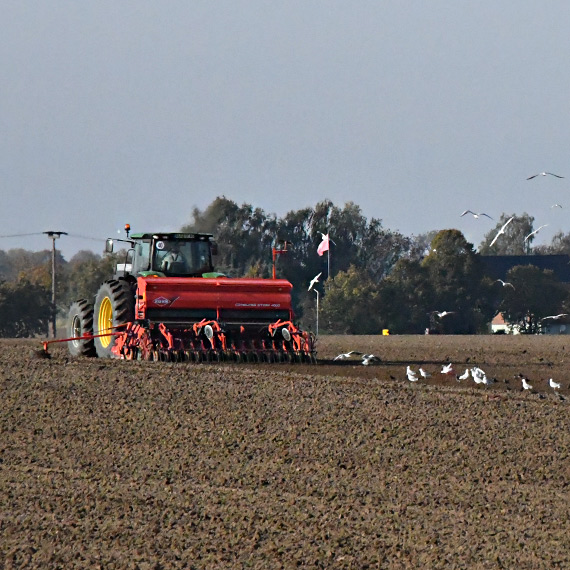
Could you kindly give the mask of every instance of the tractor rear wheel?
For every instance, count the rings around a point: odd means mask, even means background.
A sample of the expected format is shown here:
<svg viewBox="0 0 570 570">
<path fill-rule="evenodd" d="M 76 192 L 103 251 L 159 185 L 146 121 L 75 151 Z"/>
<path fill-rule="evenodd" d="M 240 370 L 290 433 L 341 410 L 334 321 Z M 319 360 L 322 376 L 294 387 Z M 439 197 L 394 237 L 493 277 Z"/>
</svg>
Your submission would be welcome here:
<svg viewBox="0 0 570 570">
<path fill-rule="evenodd" d="M 83 298 L 71 304 L 68 316 L 68 324 L 67 333 L 69 337 L 76 338 L 93 334 L 93 305 Z M 81 356 L 92 357 L 96 356 L 96 352 L 93 337 L 87 339 L 73 340 L 69 341 L 68 347 L 69 351 L 72 356 Z"/>
<path fill-rule="evenodd" d="M 99 358 L 110 358 L 114 356 L 112 351 L 116 338 L 115 334 L 104 334 L 122 332 L 118 327 L 134 320 L 135 302 L 133 292 L 129 283 L 123 280 L 108 280 L 102 284 L 96 296 L 94 308 L 94 320 L 95 334 L 105 335 L 94 339 L 95 349 Z"/>
</svg>

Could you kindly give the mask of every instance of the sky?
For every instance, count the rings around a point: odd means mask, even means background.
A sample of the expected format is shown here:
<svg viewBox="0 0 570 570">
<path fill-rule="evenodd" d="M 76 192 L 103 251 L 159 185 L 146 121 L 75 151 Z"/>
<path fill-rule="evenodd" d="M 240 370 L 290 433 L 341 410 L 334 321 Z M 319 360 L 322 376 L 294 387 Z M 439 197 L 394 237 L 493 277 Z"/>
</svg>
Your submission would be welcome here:
<svg viewBox="0 0 570 570">
<path fill-rule="evenodd" d="M 67 259 L 85 248 L 102 254 L 105 237 L 122 237 L 125 222 L 135 231 L 175 231 L 191 221 L 193 208 L 205 209 L 218 195 L 280 216 L 330 199 L 338 207 L 355 202 L 367 219 L 381 219 L 384 228 L 410 236 L 441 229 L 458 228 L 476 247 L 504 213 L 535 216 L 534 228 L 547 223 L 532 245 L 548 243 L 557 231 L 570 232 L 570 22 L 570 3 L 564 0 L 501 2 L 414 1 L 262 0 L 135 0 L 84 2 L 73 0 L 3 0 L 0 24 L 0 173 L 1 177 L 0 248 L 49 249 L 52 244 L 43 231 L 66 231 L 56 244 Z M 489 214 L 494 220 L 459 215 L 466 209 Z M 526 178 L 544 170 L 564 177 Z"/>
</svg>

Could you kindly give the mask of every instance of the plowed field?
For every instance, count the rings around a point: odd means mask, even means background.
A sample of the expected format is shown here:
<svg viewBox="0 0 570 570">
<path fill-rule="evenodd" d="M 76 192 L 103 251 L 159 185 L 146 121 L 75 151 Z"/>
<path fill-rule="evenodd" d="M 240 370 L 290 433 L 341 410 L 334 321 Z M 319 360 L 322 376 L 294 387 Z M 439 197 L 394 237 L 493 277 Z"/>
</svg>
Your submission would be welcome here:
<svg viewBox="0 0 570 570">
<path fill-rule="evenodd" d="M 62 345 L 50 347 L 51 359 L 32 358 L 31 349 L 41 345 L 27 341 L 0 341 L 0 568 L 395 568 L 570 568 L 570 337 L 500 337 L 393 336 L 387 337 L 320 337 L 318 365 L 182 364 L 71 359 Z M 337 354 L 351 350 L 377 354 L 383 362 L 365 367 L 358 361 L 333 361 Z M 489 386 L 455 378 L 476 364 L 496 381 Z M 413 383 L 406 378 L 406 366 L 422 367 L 432 375 Z M 441 375 L 442 365 L 452 361 L 455 374 Z M 549 377 L 563 384 L 559 391 L 548 387 Z M 522 391 L 520 374 L 534 387 Z"/>
</svg>

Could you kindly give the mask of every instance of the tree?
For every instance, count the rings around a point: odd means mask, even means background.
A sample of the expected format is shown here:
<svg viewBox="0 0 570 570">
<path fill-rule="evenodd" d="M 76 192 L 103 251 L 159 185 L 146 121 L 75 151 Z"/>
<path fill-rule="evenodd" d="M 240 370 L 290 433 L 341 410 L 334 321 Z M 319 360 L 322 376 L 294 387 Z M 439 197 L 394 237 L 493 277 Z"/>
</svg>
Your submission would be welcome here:
<svg viewBox="0 0 570 570">
<path fill-rule="evenodd" d="M 50 290 L 39 284 L 30 282 L 27 278 L 23 277 L 15 282 L 0 282 L 0 337 L 24 338 L 47 333 L 51 312 L 51 295 Z"/>
<path fill-rule="evenodd" d="M 529 235 L 533 230 L 534 217 L 524 212 L 520 217 L 514 214 L 507 216 L 503 212 L 496 227 L 485 235 L 484 239 L 479 246 L 479 253 L 483 255 L 524 255 L 530 253 L 530 245 L 534 236 L 525 241 L 525 237 Z M 504 231 L 497 239 L 493 245 L 491 244 L 501 228 L 505 225 L 511 217 L 512 221 L 506 227 Z"/>
<path fill-rule="evenodd" d="M 459 334 L 472 334 L 483 331 L 493 315 L 492 304 L 488 302 L 489 296 L 488 283 L 483 282 L 484 272 L 482 263 L 472 244 L 468 242 L 459 230 L 441 230 L 432 241 L 430 254 L 421 262 L 426 271 L 433 291 L 433 305 L 427 309 L 432 316 L 435 311 L 452 313 L 444 318 L 432 319 L 432 322 L 440 332 Z"/>
<path fill-rule="evenodd" d="M 533 334 L 540 332 L 542 320 L 547 316 L 559 313 L 564 310 L 564 305 L 568 300 L 568 292 L 564 285 L 560 283 L 552 271 L 548 270 L 542 271 L 534 265 L 520 265 L 511 268 L 507 274 L 507 281 L 513 284 L 513 288 L 507 292 L 501 304 L 500 309 L 506 321 L 512 325 L 517 325 L 522 333 Z"/>
<path fill-rule="evenodd" d="M 548 255 L 563 254 L 570 255 L 570 233 L 566 234 L 559 230 L 553 237 L 550 245 L 545 245 L 534 248 L 534 253 L 544 255 Z"/>
<path fill-rule="evenodd" d="M 429 279 L 428 271 L 419 260 L 405 259 L 400 259 L 395 265 L 390 275 L 379 283 L 378 305 L 379 319 L 382 328 L 386 328 L 397 334 L 415 334 L 422 333 L 429 324 L 427 313 L 433 305 L 434 291 Z"/>
<path fill-rule="evenodd" d="M 89 251 L 80 251 L 70 260 L 65 269 L 64 279 L 66 285 L 59 304 L 61 312 L 66 315 L 70 304 L 79 299 L 84 299 L 93 302 L 100 285 L 106 280 L 111 278 L 115 272 L 116 263 L 123 261 L 126 257 L 126 250 L 120 250 L 113 253 L 106 253 L 102 256 Z"/>
<path fill-rule="evenodd" d="M 320 317 L 324 329 L 333 334 L 378 334 L 380 328 L 377 316 L 377 286 L 364 274 L 354 266 L 350 266 L 347 271 L 341 271 L 330 281 L 321 307 Z"/>
<path fill-rule="evenodd" d="M 250 274 L 253 270 L 262 272 L 259 276 L 269 277 L 271 273 L 271 250 L 276 238 L 277 226 L 275 215 L 267 216 L 263 210 L 244 203 L 240 206 L 235 202 L 224 197 L 217 197 L 203 212 L 195 207 L 193 211 L 193 221 L 180 230 L 186 232 L 201 232 L 213 234 L 219 246 L 219 255 L 217 261 L 218 270 L 226 273 L 231 276 L 242 276 L 246 274 Z"/>
</svg>

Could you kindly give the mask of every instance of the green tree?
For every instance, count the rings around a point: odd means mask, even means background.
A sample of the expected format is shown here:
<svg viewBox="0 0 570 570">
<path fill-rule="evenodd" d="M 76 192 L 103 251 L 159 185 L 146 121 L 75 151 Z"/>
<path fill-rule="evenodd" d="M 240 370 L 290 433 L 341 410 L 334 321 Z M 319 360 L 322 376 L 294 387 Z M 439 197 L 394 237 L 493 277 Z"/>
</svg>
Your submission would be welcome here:
<svg viewBox="0 0 570 570">
<path fill-rule="evenodd" d="M 117 262 L 122 262 L 126 256 L 126 250 L 120 250 L 110 254 L 106 253 L 102 256 L 89 251 L 81 251 L 74 255 L 67 265 L 64 276 L 66 285 L 59 302 L 60 314 L 67 315 L 67 311 L 71 303 L 79 299 L 85 299 L 92 302 L 101 284 L 113 276 Z"/>
<path fill-rule="evenodd" d="M 428 312 L 434 305 L 434 293 L 427 270 L 418 259 L 399 259 L 389 276 L 381 281 L 379 285 L 378 304 L 379 320 L 382 328 L 386 328 L 396 334 L 421 334 L 429 324 Z"/>
<path fill-rule="evenodd" d="M 342 271 L 329 281 L 324 299 L 321 305 L 320 320 L 325 331 L 335 334 L 378 334 L 379 330 L 377 303 L 377 285 L 354 266 L 350 266 L 347 271 Z"/>
<path fill-rule="evenodd" d="M 530 246 L 534 236 L 525 241 L 525 237 L 529 235 L 533 230 L 534 217 L 524 212 L 520 217 L 514 214 L 508 216 L 503 213 L 496 227 L 485 235 L 484 239 L 479 246 L 479 253 L 483 255 L 524 255 L 530 253 Z M 503 231 L 492 245 L 491 244 L 499 232 L 511 217 L 512 219 Z"/>
<path fill-rule="evenodd" d="M 479 256 L 459 230 L 441 230 L 432 241 L 430 254 L 421 262 L 426 271 L 433 291 L 433 306 L 427 310 L 434 317 L 434 311 L 452 313 L 444 318 L 434 318 L 431 323 L 441 332 L 459 334 L 472 334 L 483 331 L 493 315 L 492 304 L 487 301 L 489 297 L 488 283 L 483 281 L 484 275 L 483 266 Z"/>
<path fill-rule="evenodd" d="M 10 282 L 0 282 L 0 337 L 24 338 L 47 333 L 51 312 L 51 291 L 40 284 L 31 282 L 27 278 L 23 277 L 16 281 Z"/>
<path fill-rule="evenodd" d="M 226 273 L 231 276 L 242 276 L 246 274 L 250 274 L 253 270 L 262 272 L 260 276 L 269 277 L 271 273 L 271 250 L 277 236 L 277 223 L 274 215 L 267 216 L 263 210 L 244 203 L 240 206 L 236 203 L 224 197 L 218 197 L 203 211 L 196 208 L 193 211 L 193 219 L 191 223 L 183 227 L 181 231 L 212 233 L 219 246 L 219 254 L 216 262 L 218 270 Z"/>
<path fill-rule="evenodd" d="M 535 254 L 548 255 L 552 255 L 561 254 L 570 255 L 570 233 L 566 234 L 559 230 L 553 237 L 550 244 L 536 247 L 533 251 Z"/>
<path fill-rule="evenodd" d="M 532 265 L 520 265 L 511 268 L 507 274 L 507 279 L 513 286 L 505 295 L 500 307 L 506 321 L 512 325 L 518 325 L 522 333 L 535 334 L 541 331 L 541 322 L 544 317 L 562 312 L 568 300 L 568 292 L 565 286 L 561 284 L 552 271 L 548 270 L 543 271 Z"/>
</svg>

